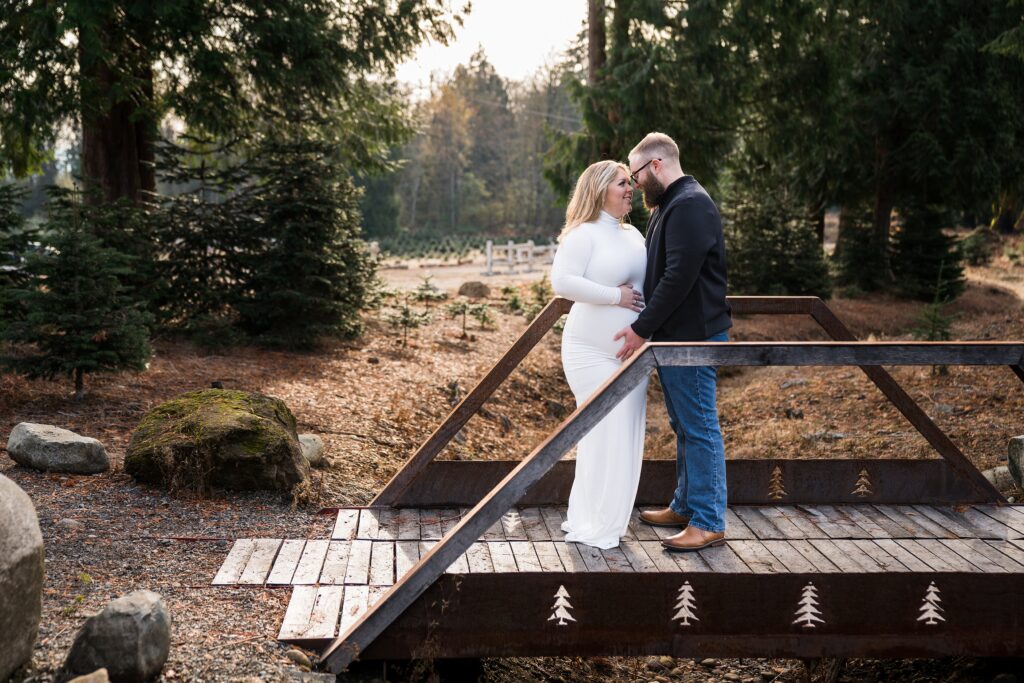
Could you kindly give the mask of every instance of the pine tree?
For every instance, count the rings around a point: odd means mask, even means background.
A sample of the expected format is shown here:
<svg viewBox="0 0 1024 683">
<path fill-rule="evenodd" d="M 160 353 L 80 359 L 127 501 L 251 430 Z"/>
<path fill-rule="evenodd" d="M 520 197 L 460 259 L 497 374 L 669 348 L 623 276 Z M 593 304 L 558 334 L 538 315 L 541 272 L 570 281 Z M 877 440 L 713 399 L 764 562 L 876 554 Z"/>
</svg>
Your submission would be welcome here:
<svg viewBox="0 0 1024 683">
<path fill-rule="evenodd" d="M 574 622 L 576 621 L 568 611 L 573 608 L 568 599 L 570 597 L 568 591 L 561 584 L 555 595 L 555 601 L 552 607 L 553 613 L 549 616 L 548 621 L 558 619 L 557 624 L 560 626 L 567 625 L 570 621 Z"/>
<path fill-rule="evenodd" d="M 863 207 L 844 207 L 840 214 L 838 238 L 832 260 L 836 268 L 836 284 L 846 288 L 845 295 L 876 291 L 885 287 L 889 282 L 889 275 L 884 264 L 877 259 L 878 249 L 875 243 L 876 236 L 874 232 L 870 211 Z"/>
<path fill-rule="evenodd" d="M 12 294 L 13 290 L 24 288 L 30 279 L 24 267 L 24 260 L 31 243 L 36 237 L 35 232 L 28 227 L 19 209 L 26 193 L 12 184 L 0 184 L 0 320 L 11 321 L 22 318 L 25 313 L 24 303 Z"/>
<path fill-rule="evenodd" d="M 696 605 L 693 596 L 693 589 L 689 581 L 685 581 L 679 590 L 677 602 L 675 606 L 676 612 L 672 619 L 679 620 L 681 625 L 687 626 L 691 625 L 689 620 L 700 621 L 694 612 Z"/>
<path fill-rule="evenodd" d="M 468 312 L 479 324 L 481 330 L 486 330 L 490 326 L 494 324 L 495 320 L 490 306 L 485 303 L 473 305 Z"/>
<path fill-rule="evenodd" d="M 796 624 L 800 624 L 805 628 L 815 628 L 817 623 L 825 623 L 820 616 L 821 612 L 818 609 L 817 590 L 811 581 L 804 588 L 802 592 L 802 597 L 800 601 L 800 607 L 795 614 L 797 618 L 791 623 Z"/>
<path fill-rule="evenodd" d="M 787 186 L 786 173 L 748 152 L 742 162 L 745 166 L 735 176 L 732 189 L 723 205 L 729 262 L 729 283 L 731 292 L 752 295 L 808 295 L 830 298 L 832 286 L 827 264 L 822 247 L 817 238 L 815 224 L 802 204 Z"/>
<path fill-rule="evenodd" d="M 408 334 L 410 330 L 416 329 L 429 322 L 431 318 L 429 312 L 416 312 L 409 304 L 409 298 L 407 295 L 401 304 L 393 311 L 384 315 L 387 322 L 394 328 L 398 328 L 402 330 L 402 347 L 408 346 Z"/>
<path fill-rule="evenodd" d="M 939 595 L 940 591 L 933 581 L 927 589 L 919 611 L 922 612 L 916 621 L 923 621 L 928 625 L 936 625 L 941 621 L 947 620 L 940 614 L 945 610 L 938 604 L 942 601 Z"/>
<path fill-rule="evenodd" d="M 472 306 L 467 299 L 461 297 L 446 307 L 449 317 L 454 319 L 461 316 L 462 327 L 461 338 L 465 340 L 468 336 L 467 327 L 467 316 L 471 310 Z"/>
<path fill-rule="evenodd" d="M 25 301 L 28 312 L 24 320 L 14 322 L 5 332 L 4 338 L 13 345 L 13 354 L 7 361 L 15 370 L 31 377 L 72 376 L 75 384 L 75 399 L 81 399 L 84 394 L 84 375 L 90 373 L 145 369 L 152 354 L 148 339 L 148 326 L 152 320 L 142 304 L 122 282 L 132 271 L 132 258 L 105 245 L 93 231 L 103 221 L 102 208 L 86 206 L 69 192 L 57 191 L 51 200 L 42 251 L 28 256 L 26 270 L 33 279 L 29 287 L 16 293 Z"/>
<path fill-rule="evenodd" d="M 943 233 L 943 214 L 932 206 L 914 206 L 904 210 L 901 225 L 894 235 L 891 261 L 897 290 L 904 295 L 919 300 L 930 300 L 936 293 L 941 300 L 952 301 L 964 290 L 962 259 L 955 237 Z"/>
<path fill-rule="evenodd" d="M 310 136 L 296 124 L 263 140 L 249 166 L 256 183 L 251 192 L 254 221 L 250 228 L 262 238 L 260 248 L 248 258 L 245 296 L 237 305 L 240 327 L 263 345 L 287 348 L 312 348 L 322 337 L 350 337 L 361 333 L 360 313 L 374 272 L 363 242 L 359 238 L 358 197 L 351 178 L 330 145 Z"/>
</svg>

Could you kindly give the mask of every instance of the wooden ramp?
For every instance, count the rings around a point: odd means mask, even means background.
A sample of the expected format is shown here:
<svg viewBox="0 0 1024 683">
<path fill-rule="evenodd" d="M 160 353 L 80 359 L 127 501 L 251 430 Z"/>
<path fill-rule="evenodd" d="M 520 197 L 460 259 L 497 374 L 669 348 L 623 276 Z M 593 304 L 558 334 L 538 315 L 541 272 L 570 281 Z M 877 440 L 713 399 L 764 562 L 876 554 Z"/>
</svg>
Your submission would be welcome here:
<svg viewBox="0 0 1024 683">
<path fill-rule="evenodd" d="M 611 654 L 772 656 L 787 641 L 787 651 L 805 656 L 838 655 L 857 629 L 884 651 L 921 655 L 978 651 L 976 624 L 983 615 L 988 627 L 1004 635 L 987 643 L 990 654 L 1010 654 L 1005 634 L 1017 630 L 1024 598 L 1024 506 L 861 505 L 733 506 L 728 511 L 730 539 L 726 545 L 691 554 L 664 551 L 659 540 L 673 532 L 639 523 L 637 509 L 619 549 L 599 550 L 563 540 L 564 507 L 529 507 L 510 510 L 446 569 L 446 576 L 380 635 L 360 658 L 407 658 L 413 653 L 468 657 L 519 654 L 563 655 L 608 652 L 607 634 L 617 633 Z M 279 639 L 311 648 L 327 646 L 391 589 L 445 533 L 458 523 L 466 509 L 340 509 L 331 539 L 239 539 L 213 582 L 220 585 L 294 585 Z"/>
</svg>

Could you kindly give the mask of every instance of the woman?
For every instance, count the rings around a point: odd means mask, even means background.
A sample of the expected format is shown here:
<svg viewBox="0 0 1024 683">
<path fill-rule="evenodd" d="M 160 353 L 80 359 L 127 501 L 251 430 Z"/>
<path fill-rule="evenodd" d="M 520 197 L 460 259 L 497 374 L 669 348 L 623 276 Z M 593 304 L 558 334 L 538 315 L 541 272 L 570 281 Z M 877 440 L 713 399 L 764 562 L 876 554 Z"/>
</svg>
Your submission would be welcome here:
<svg viewBox="0 0 1024 683">
<path fill-rule="evenodd" d="M 562 338 L 562 358 L 565 374 L 578 406 L 586 401 L 621 365 L 616 355 L 622 343 L 612 340 L 617 331 L 633 322 L 644 305 L 642 292 L 646 263 L 645 240 L 635 228 L 621 221 L 631 208 L 632 190 L 626 165 L 606 160 L 589 166 L 578 179 L 566 212 L 566 220 L 550 276 L 555 293 L 575 302 L 566 322 Z M 566 522 L 561 526 L 567 533 L 566 539 L 605 549 L 617 546 L 628 525 L 638 485 L 644 444 L 647 382 L 646 378 L 578 443 L 575 476 L 570 496 Z"/>
</svg>

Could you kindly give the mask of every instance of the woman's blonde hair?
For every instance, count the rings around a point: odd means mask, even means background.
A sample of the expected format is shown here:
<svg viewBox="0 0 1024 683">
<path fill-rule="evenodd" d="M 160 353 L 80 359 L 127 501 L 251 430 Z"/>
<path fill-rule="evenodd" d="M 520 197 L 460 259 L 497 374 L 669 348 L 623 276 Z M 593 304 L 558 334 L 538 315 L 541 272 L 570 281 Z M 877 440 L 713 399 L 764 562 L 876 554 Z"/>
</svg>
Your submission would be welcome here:
<svg viewBox="0 0 1024 683">
<path fill-rule="evenodd" d="M 604 160 L 592 164 L 582 173 L 578 179 L 567 207 L 565 225 L 559 236 L 559 242 L 573 229 L 584 223 L 596 221 L 604 205 L 607 189 L 615 179 L 619 171 L 623 171 L 628 178 L 630 169 L 622 163 L 610 160 Z"/>
</svg>

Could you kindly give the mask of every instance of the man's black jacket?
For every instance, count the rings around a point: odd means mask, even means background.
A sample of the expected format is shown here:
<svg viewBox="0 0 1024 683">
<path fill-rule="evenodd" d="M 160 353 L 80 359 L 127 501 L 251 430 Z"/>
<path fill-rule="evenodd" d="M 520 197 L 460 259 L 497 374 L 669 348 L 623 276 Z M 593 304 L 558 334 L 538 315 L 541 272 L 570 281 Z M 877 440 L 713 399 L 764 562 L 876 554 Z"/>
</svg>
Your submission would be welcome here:
<svg viewBox="0 0 1024 683">
<path fill-rule="evenodd" d="M 685 175 L 669 185 L 650 218 L 647 230 L 647 264 L 644 291 L 646 306 L 631 327 L 640 337 L 658 341 L 702 341 L 731 327 L 731 311 L 726 299 L 726 265 L 723 230 L 718 209 L 706 191 L 692 176 Z"/>
</svg>

